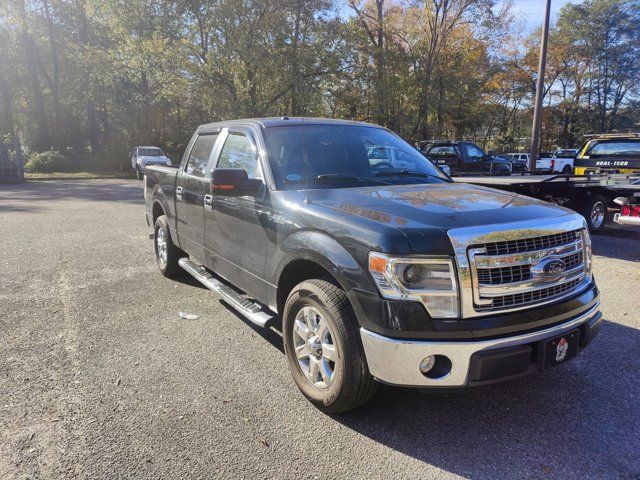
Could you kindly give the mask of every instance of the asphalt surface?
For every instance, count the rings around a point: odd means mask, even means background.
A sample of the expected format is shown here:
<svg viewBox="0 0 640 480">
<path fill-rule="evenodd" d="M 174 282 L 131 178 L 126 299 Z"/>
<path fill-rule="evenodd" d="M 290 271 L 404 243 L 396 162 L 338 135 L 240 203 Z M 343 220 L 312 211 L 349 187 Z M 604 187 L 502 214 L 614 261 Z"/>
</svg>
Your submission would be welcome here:
<svg viewBox="0 0 640 480">
<path fill-rule="evenodd" d="M 458 393 L 421 394 L 412 390 L 384 387 L 366 407 L 338 417 L 324 415 L 305 400 L 291 380 L 278 332 L 255 329 L 211 294 L 186 277 L 182 282 L 167 280 L 157 272 L 143 216 L 140 181 L 43 181 L 0 188 L 0 478 L 455 478 L 640 478 L 640 231 L 616 230 L 594 237 L 595 274 L 602 292 L 604 325 L 597 340 L 574 361 L 530 378 Z M 180 310 L 200 316 L 195 320 L 180 319 Z"/>
</svg>

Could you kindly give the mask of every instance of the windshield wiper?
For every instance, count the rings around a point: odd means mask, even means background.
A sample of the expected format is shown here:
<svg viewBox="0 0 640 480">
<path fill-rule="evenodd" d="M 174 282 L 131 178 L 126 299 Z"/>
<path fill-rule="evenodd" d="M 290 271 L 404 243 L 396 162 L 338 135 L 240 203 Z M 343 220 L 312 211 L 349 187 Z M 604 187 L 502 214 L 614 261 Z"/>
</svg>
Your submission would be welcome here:
<svg viewBox="0 0 640 480">
<path fill-rule="evenodd" d="M 379 185 L 392 185 L 392 183 L 373 178 L 369 178 L 336 174 L 321 174 L 316 177 L 304 178 L 286 179 L 282 180 L 285 185 L 303 184 L 309 183 L 312 184 L 338 182 L 372 182 Z"/>
<path fill-rule="evenodd" d="M 352 176 L 337 174 L 321 174 L 316 177 L 315 180 L 322 182 L 340 181 L 349 182 L 372 182 L 376 183 L 380 185 L 392 185 L 391 183 L 383 181 L 373 178 L 369 178 L 357 176 Z"/>
<path fill-rule="evenodd" d="M 396 176 L 406 176 L 424 178 L 435 178 L 441 180 L 445 180 L 445 179 L 437 175 L 425 173 L 424 172 L 402 169 L 404 170 L 393 170 L 389 169 L 378 172 L 374 175 L 375 177 Z"/>
</svg>

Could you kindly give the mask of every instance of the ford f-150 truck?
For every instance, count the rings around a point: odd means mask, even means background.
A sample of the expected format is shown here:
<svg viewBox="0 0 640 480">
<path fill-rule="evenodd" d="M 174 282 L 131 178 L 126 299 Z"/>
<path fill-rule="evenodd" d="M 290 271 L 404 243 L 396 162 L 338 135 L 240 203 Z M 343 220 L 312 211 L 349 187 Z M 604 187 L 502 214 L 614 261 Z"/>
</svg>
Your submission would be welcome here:
<svg viewBox="0 0 640 480">
<path fill-rule="evenodd" d="M 167 278 L 186 271 L 258 326 L 280 328 L 292 376 L 302 393 L 322 410 L 335 414 L 361 405 L 374 394 L 378 382 L 423 389 L 469 387 L 520 377 L 564 363 L 589 344 L 600 328 L 599 293 L 593 277 L 590 237 L 583 216 L 564 208 L 512 193 L 464 183 L 455 183 L 412 146 L 387 129 L 364 123 L 322 119 L 283 117 L 222 122 L 200 126 L 191 139 L 179 167 L 147 166 L 144 182 L 147 223 L 152 226 L 157 266 Z M 383 161 L 374 153 L 381 149 L 395 152 Z"/>
</svg>

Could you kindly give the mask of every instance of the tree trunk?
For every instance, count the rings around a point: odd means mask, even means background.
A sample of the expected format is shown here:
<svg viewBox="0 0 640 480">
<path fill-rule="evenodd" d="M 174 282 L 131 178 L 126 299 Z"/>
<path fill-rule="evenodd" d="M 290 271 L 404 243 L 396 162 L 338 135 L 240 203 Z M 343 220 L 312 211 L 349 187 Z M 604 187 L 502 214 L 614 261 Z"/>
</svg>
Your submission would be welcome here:
<svg viewBox="0 0 640 480">
<path fill-rule="evenodd" d="M 92 153 L 98 153 L 100 150 L 100 134 L 96 118 L 95 105 L 93 97 L 92 84 L 90 66 L 87 62 L 83 62 L 82 84 L 83 92 L 86 98 L 85 108 L 87 125 L 86 126 L 87 135 Z M 88 23 L 86 15 L 86 2 L 83 0 L 77 3 L 78 11 L 78 37 L 85 54 L 90 45 L 88 30 Z"/>
</svg>

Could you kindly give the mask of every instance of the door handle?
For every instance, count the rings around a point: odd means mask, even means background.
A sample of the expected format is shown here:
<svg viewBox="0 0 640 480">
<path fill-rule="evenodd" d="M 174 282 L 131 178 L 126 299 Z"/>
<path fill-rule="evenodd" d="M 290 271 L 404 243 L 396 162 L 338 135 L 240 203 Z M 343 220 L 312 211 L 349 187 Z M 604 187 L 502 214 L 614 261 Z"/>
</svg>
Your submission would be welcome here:
<svg viewBox="0 0 640 480">
<path fill-rule="evenodd" d="M 206 194 L 204 197 L 204 201 L 203 201 L 205 209 L 211 211 L 213 208 L 213 196 L 209 194 Z"/>
<path fill-rule="evenodd" d="M 178 200 L 182 200 L 182 196 L 183 188 L 184 187 L 178 186 L 176 188 L 176 199 Z"/>
</svg>

